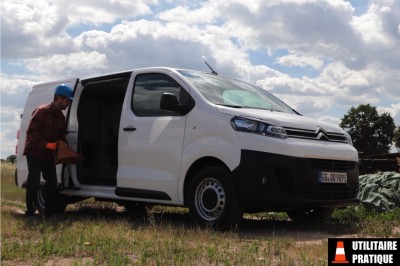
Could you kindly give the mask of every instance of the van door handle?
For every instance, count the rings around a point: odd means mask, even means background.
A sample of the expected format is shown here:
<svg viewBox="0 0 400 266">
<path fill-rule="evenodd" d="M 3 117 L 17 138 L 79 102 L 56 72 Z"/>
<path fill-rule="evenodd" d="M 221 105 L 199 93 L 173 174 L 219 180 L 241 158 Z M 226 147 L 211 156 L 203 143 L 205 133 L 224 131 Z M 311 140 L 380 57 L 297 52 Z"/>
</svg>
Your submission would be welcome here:
<svg viewBox="0 0 400 266">
<path fill-rule="evenodd" d="M 135 129 L 137 128 L 131 127 L 126 127 L 122 129 L 125 131 L 130 132 L 137 130 Z"/>
</svg>

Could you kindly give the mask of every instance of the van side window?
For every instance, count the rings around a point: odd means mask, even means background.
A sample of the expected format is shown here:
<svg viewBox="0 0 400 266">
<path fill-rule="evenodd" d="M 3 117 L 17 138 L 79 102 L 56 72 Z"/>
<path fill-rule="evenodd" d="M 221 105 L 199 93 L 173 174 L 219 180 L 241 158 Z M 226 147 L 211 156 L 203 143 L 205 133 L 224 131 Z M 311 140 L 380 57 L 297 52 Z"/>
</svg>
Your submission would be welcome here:
<svg viewBox="0 0 400 266">
<path fill-rule="evenodd" d="M 170 77 L 166 75 L 157 73 L 150 74 L 142 74 L 137 76 L 135 81 L 133 93 L 132 105 L 132 109 L 134 113 L 138 116 L 179 116 L 179 113 L 163 110 L 160 107 L 160 102 L 161 96 L 165 93 L 171 93 L 177 96 L 180 102 L 186 102 L 190 97 L 188 93 L 174 80 Z"/>
</svg>

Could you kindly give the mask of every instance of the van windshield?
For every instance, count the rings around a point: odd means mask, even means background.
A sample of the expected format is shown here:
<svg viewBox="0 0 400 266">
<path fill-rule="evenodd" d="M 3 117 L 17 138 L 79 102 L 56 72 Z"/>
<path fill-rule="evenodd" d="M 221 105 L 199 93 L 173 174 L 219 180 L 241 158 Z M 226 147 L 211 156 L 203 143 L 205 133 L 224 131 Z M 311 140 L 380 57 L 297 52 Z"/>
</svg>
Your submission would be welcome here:
<svg viewBox="0 0 400 266">
<path fill-rule="evenodd" d="M 235 79 L 217 76 L 210 74 L 196 71 L 184 70 L 178 70 L 185 78 L 195 86 L 206 99 L 215 104 L 237 108 L 246 108 L 263 109 L 273 111 L 289 113 L 296 113 L 293 109 L 271 94 L 260 88 Z"/>
</svg>

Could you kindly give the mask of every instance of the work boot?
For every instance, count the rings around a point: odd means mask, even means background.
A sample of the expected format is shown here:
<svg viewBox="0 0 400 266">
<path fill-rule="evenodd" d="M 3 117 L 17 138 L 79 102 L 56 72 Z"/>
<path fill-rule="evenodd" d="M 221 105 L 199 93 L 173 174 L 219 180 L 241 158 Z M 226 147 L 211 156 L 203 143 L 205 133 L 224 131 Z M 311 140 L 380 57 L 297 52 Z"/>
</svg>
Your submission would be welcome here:
<svg viewBox="0 0 400 266">
<path fill-rule="evenodd" d="M 33 211 L 29 210 L 30 211 L 26 210 L 28 211 L 25 211 L 25 216 L 27 217 L 31 217 L 35 215 L 35 211 Z"/>
</svg>

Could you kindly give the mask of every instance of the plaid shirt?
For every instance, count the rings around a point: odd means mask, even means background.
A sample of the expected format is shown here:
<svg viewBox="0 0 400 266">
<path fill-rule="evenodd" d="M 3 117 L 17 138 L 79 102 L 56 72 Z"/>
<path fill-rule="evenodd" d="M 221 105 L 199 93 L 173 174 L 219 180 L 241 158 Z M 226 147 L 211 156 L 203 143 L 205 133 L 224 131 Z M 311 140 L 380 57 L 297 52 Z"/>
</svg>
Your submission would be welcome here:
<svg viewBox="0 0 400 266">
<path fill-rule="evenodd" d="M 53 151 L 46 148 L 46 144 L 49 142 L 55 142 L 58 140 L 62 140 L 66 142 L 66 128 L 65 117 L 61 110 L 57 110 L 53 102 L 51 103 L 42 105 L 38 107 L 33 111 L 30 123 L 27 130 L 26 135 L 26 139 L 24 151 L 24 155 L 28 154 L 47 160 L 53 160 Z"/>
</svg>

